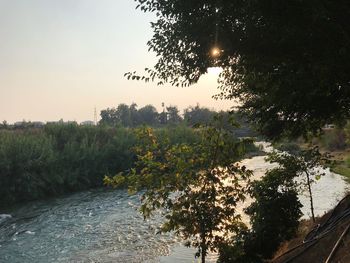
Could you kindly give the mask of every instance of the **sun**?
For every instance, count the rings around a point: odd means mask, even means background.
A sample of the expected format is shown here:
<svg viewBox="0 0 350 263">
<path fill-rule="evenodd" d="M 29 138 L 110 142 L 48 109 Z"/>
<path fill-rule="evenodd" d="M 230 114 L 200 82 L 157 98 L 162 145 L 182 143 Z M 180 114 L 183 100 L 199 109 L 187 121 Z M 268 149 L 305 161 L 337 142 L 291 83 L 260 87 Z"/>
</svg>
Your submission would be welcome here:
<svg viewBox="0 0 350 263">
<path fill-rule="evenodd" d="M 221 52 L 219 48 L 215 47 L 213 48 L 212 48 L 211 52 L 211 56 L 214 57 L 218 57 L 219 56 Z"/>
</svg>

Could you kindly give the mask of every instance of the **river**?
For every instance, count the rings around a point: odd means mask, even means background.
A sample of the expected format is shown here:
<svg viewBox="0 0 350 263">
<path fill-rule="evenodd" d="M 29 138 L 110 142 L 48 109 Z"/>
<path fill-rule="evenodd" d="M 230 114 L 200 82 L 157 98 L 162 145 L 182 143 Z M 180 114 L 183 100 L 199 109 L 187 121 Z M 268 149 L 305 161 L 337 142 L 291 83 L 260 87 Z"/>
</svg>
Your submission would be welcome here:
<svg viewBox="0 0 350 263">
<path fill-rule="evenodd" d="M 88 262 L 99 262 L 103 263 L 112 262 L 145 262 L 176 263 L 195 262 L 193 249 L 183 247 L 178 239 L 171 234 L 163 235 L 157 234 L 157 226 L 160 220 L 159 216 L 145 222 L 137 210 L 139 202 L 139 196 L 129 196 L 124 190 L 113 190 L 99 189 L 70 195 L 45 201 L 37 201 L 18 206 L 6 211 L 0 211 L 0 254 L 0 262 L 21 263 L 32 263 L 69 262 L 73 263 Z M 348 186 L 341 176 L 332 173 L 326 169 L 325 174 L 317 183 L 312 186 L 314 194 L 316 215 L 321 215 L 326 211 L 332 208 L 348 189 Z M 242 161 L 248 168 L 254 171 L 254 177 L 258 178 L 263 175 L 266 169 L 272 168 L 274 164 L 266 163 L 263 155 Z M 307 196 L 300 196 L 304 205 L 303 212 L 305 217 L 309 217 L 309 205 Z M 209 255 L 209 262 L 215 262 L 215 255 Z"/>
</svg>

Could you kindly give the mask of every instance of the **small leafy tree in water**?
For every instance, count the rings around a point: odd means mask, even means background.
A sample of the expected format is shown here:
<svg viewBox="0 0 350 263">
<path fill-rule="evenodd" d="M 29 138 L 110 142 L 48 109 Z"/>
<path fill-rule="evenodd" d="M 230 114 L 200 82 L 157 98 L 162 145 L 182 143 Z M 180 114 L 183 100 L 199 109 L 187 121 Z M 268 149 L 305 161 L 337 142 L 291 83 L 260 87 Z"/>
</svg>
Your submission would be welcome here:
<svg viewBox="0 0 350 263">
<path fill-rule="evenodd" d="M 274 152 L 270 154 L 268 160 L 271 162 L 276 162 L 285 167 L 286 171 L 292 175 L 294 175 L 294 178 L 298 177 L 299 190 L 303 191 L 307 191 L 310 203 L 310 207 L 311 215 L 313 222 L 315 222 L 314 205 L 312 190 L 312 185 L 315 181 L 320 179 L 325 173 L 321 170 L 325 163 L 329 162 L 330 155 L 326 153 L 324 154 L 320 153 L 317 146 L 304 150 L 302 150 L 293 154 L 285 153 L 280 153 Z"/>
<path fill-rule="evenodd" d="M 248 183 L 251 172 L 240 166 L 236 162 L 241 159 L 245 152 L 245 147 L 252 142 L 248 140 L 238 140 L 229 132 L 216 124 L 215 126 L 198 128 L 198 133 L 201 138 L 200 142 L 195 144 L 183 144 L 171 145 L 165 141 L 160 142 L 150 128 L 143 128 L 138 130 L 137 134 L 140 140 L 140 145 L 136 148 L 137 158 L 135 168 L 126 176 L 118 175 L 112 178 L 105 178 L 105 183 L 109 185 L 127 184 L 131 193 L 143 190 L 141 212 L 145 218 L 150 217 L 155 210 L 159 209 L 163 214 L 165 220 L 160 228 L 161 232 L 173 231 L 187 241 L 186 245 L 198 248 L 196 257 L 201 257 L 201 261 L 204 263 L 208 251 L 216 251 L 228 238 L 237 233 L 244 227 L 236 208 L 238 203 L 244 201 Z M 220 118 L 216 118 L 218 123 Z"/>
<path fill-rule="evenodd" d="M 264 260 L 271 258 L 276 250 L 283 241 L 293 238 L 296 233 L 301 215 L 301 204 L 298 197 L 298 192 L 307 190 L 309 193 L 312 217 L 314 221 L 313 201 L 312 197 L 311 184 L 323 174 L 319 169 L 327 159 L 327 155 L 321 155 L 316 147 L 290 154 L 285 152 L 273 152 L 268 156 L 268 161 L 276 163 L 277 167 L 267 171 L 262 179 L 251 183 L 249 193 L 251 197 L 254 201 L 245 211 L 250 218 L 251 228 L 243 230 L 240 234 L 233 237 L 230 243 L 221 247 L 220 252 L 219 262 L 232 262 L 253 263 L 264 262 Z"/>
<path fill-rule="evenodd" d="M 290 166 L 284 157 L 288 157 L 288 155 L 279 156 L 275 155 L 282 158 L 273 160 L 279 164 L 279 166 L 266 172 L 265 176 L 260 180 L 255 181 L 251 183 L 249 193 L 254 202 L 245 210 L 250 219 L 251 228 L 243 231 L 238 235 L 233 237 L 230 244 L 221 247 L 220 252 L 219 262 L 226 263 L 232 262 L 253 263 L 263 262 L 271 257 L 280 244 L 280 243 L 293 237 L 299 224 L 299 220 L 302 214 L 300 210 L 301 205 L 298 199 L 298 184 L 294 181 L 296 174 L 293 166 Z"/>
</svg>

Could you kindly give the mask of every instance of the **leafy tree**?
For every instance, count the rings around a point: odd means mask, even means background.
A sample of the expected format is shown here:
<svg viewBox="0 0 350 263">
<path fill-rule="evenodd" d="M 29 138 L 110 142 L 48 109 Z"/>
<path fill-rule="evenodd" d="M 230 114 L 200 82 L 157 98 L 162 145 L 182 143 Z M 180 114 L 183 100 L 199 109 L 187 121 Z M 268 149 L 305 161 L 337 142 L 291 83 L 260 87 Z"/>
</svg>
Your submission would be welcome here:
<svg viewBox="0 0 350 263">
<path fill-rule="evenodd" d="M 101 124 L 107 125 L 114 126 L 118 124 L 118 118 L 116 113 L 116 109 L 114 108 L 107 108 L 106 110 L 102 110 L 100 114 L 101 118 L 100 123 Z"/>
<path fill-rule="evenodd" d="M 153 126 L 157 124 L 158 122 L 158 113 L 156 109 L 153 105 L 146 105 L 138 110 L 139 120 L 139 124 L 143 124 Z"/>
<path fill-rule="evenodd" d="M 135 127 L 140 124 L 140 118 L 139 113 L 137 108 L 137 104 L 133 103 L 129 106 L 123 103 L 122 103 L 117 106 L 117 108 L 107 108 L 106 110 L 102 110 L 100 116 L 101 114 L 101 117 L 100 124 L 104 124 L 106 125 L 113 126 L 120 125 L 124 127 Z"/>
<path fill-rule="evenodd" d="M 330 162 L 329 159 L 330 157 L 328 153 L 321 154 L 317 146 L 304 150 L 302 150 L 293 154 L 285 153 L 279 153 L 273 152 L 269 157 L 270 162 L 276 162 L 282 165 L 286 168 L 288 172 L 293 172 L 295 177 L 298 177 L 300 186 L 302 191 L 307 191 L 309 196 L 311 216 L 314 223 L 315 221 L 314 208 L 314 204 L 312 190 L 312 185 L 315 181 L 320 179 L 324 174 L 320 168 L 324 167 L 324 165 Z"/>
<path fill-rule="evenodd" d="M 262 257 L 263 259 L 270 258 L 278 247 L 283 241 L 291 239 L 295 235 L 299 225 L 299 220 L 302 214 L 300 209 L 302 206 L 298 198 L 298 185 L 294 180 L 296 175 L 294 169 L 289 169 L 293 166 L 284 166 L 288 163 L 280 163 L 281 166 L 268 172 L 261 181 L 254 182 L 251 189 L 251 195 L 255 201 L 245 210 L 250 217 L 252 228 L 252 232 L 249 238 L 250 246 L 254 247 L 255 253 Z"/>
<path fill-rule="evenodd" d="M 252 182 L 249 191 L 251 197 L 254 201 L 245 211 L 250 219 L 251 229 L 246 229 L 232 239 L 231 242 L 220 248 L 220 253 L 219 262 L 237 262 L 252 263 L 263 262 L 272 257 L 274 253 L 281 243 L 294 237 L 298 227 L 300 218 L 302 214 L 300 209 L 302 206 L 297 195 L 302 191 L 309 191 L 312 219 L 315 220 L 313 208 L 313 201 L 312 197 L 311 184 L 323 174 L 319 169 L 326 161 L 329 156 L 320 154 L 317 147 L 305 150 L 302 150 L 293 154 L 277 152 L 273 152 L 269 154 L 268 161 L 278 164 L 278 166 L 266 172 L 265 176 L 260 180 Z"/>
<path fill-rule="evenodd" d="M 170 124 L 179 124 L 182 120 L 181 116 L 179 115 L 179 111 L 177 107 L 178 106 L 170 106 L 166 107 L 167 118 L 167 122 Z"/>
<path fill-rule="evenodd" d="M 221 78 L 221 91 L 218 97 L 229 99 L 239 100 L 240 104 L 239 108 L 270 137 L 277 137 L 286 134 L 295 136 L 306 135 L 308 131 L 317 133 L 324 124 L 339 122 L 350 117 L 350 26 L 350 2 L 346 0 L 332 1 L 325 0 L 313 1 L 300 1 L 296 0 L 274 1 L 269 0 L 253 1 L 222 0 L 218 1 L 159 0 L 136 0 L 140 9 L 146 12 L 156 12 L 157 20 L 151 24 L 154 32 L 152 39 L 148 43 L 149 49 L 154 52 L 159 58 L 153 69 L 146 69 L 146 76 L 141 78 L 132 73 L 127 74 L 128 78 L 158 81 L 159 85 L 166 82 L 176 85 L 186 86 L 197 82 L 202 74 L 206 74 L 208 67 L 217 66 L 224 68 Z"/>
<path fill-rule="evenodd" d="M 184 110 L 184 119 L 187 124 L 191 126 L 202 124 L 202 125 L 209 124 L 212 120 L 216 113 L 216 112 L 209 109 L 205 107 L 200 107 L 198 103 L 195 107 L 190 106 Z"/>
<path fill-rule="evenodd" d="M 136 103 L 132 103 L 129 108 L 130 114 L 131 123 L 131 127 L 136 127 L 139 123 L 139 114 L 137 109 L 137 105 Z"/>
<path fill-rule="evenodd" d="M 131 119 L 129 106 L 123 103 L 121 104 L 119 104 L 116 110 L 116 116 L 120 124 L 124 127 L 131 127 L 132 123 Z"/>
<path fill-rule="evenodd" d="M 159 122 L 162 126 L 163 125 L 167 124 L 168 120 L 166 119 L 168 118 L 167 114 L 168 116 L 167 112 L 163 111 L 160 113 L 159 114 Z"/>
<path fill-rule="evenodd" d="M 9 126 L 7 121 L 5 119 L 2 123 L 1 125 L 0 123 L 0 128 L 7 129 Z"/>
<path fill-rule="evenodd" d="M 165 220 L 160 229 L 162 232 L 173 231 L 187 241 L 187 245 L 195 246 L 198 250 L 196 256 L 200 256 L 203 263 L 208 251 L 215 251 L 226 242 L 227 238 L 239 232 L 243 225 L 236 210 L 237 204 L 244 200 L 250 172 L 236 163 L 244 155 L 246 145 L 252 141 L 238 140 L 231 134 L 217 126 L 202 129 L 197 132 L 201 134 L 200 143 L 190 144 L 174 144 L 164 143 L 164 138 L 160 141 L 151 128 L 143 128 L 138 131 L 140 143 L 136 149 L 137 155 L 137 160 L 134 168 L 129 175 L 125 176 L 120 174 L 111 178 L 105 177 L 105 183 L 111 185 L 128 185 L 131 194 L 143 189 L 142 198 L 142 204 L 140 209 L 145 218 L 150 217 L 155 210 L 160 209 Z"/>
<path fill-rule="evenodd" d="M 299 170 L 295 165 L 295 161 L 294 156 L 274 153 L 270 157 L 270 161 L 278 162 L 278 167 L 269 170 L 261 180 L 254 181 L 250 186 L 250 197 L 254 200 L 250 206 L 244 210 L 250 219 L 251 229 L 246 229 L 237 236 L 232 239 L 230 244 L 223 246 L 220 251 L 219 262 L 223 262 L 227 263 L 232 262 L 252 263 L 265 262 L 265 260 L 270 258 L 282 242 L 291 238 L 295 235 L 299 224 L 299 220 L 302 214 L 300 209 L 302 206 L 298 198 L 298 194 L 299 184 L 294 180 L 298 176 Z"/>
</svg>

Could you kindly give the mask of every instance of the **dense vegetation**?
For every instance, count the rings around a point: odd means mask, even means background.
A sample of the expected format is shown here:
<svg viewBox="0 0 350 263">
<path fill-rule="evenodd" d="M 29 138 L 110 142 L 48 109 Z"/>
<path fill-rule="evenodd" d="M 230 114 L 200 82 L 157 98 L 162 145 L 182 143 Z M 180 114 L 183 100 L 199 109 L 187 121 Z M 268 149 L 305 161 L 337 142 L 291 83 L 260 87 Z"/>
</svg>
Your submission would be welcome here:
<svg viewBox="0 0 350 263">
<path fill-rule="evenodd" d="M 213 118 L 219 113 L 222 117 L 225 128 L 233 132 L 238 137 L 256 137 L 257 134 L 248 123 L 246 119 L 236 112 L 221 111 L 217 112 L 208 108 L 197 105 L 193 107 L 191 106 L 184 110 L 182 115 L 176 106 L 171 106 L 165 107 L 163 103 L 163 111 L 159 113 L 153 105 L 147 105 L 139 109 L 135 103 L 131 104 L 130 106 L 122 103 L 115 108 L 109 108 L 101 111 L 101 119 L 99 123 L 101 125 L 114 126 L 119 126 L 131 128 L 139 127 L 145 125 L 156 128 L 165 127 L 174 127 L 180 125 L 191 127 L 195 127 L 199 125 L 206 125 L 212 122 Z M 234 119 L 236 123 L 233 128 L 230 124 L 230 119 Z"/>
<path fill-rule="evenodd" d="M 137 104 L 133 103 L 130 106 L 122 103 L 115 108 L 108 108 L 101 111 L 101 117 L 100 124 L 106 124 L 112 126 L 120 125 L 124 127 L 136 127 L 142 125 L 154 126 L 171 125 L 176 125 L 180 123 L 184 123 L 189 126 L 192 126 L 198 123 L 209 123 L 217 112 L 208 108 L 197 105 L 194 107 L 189 107 L 184 110 L 183 116 L 181 116 L 180 112 L 176 106 L 169 106 L 165 107 L 163 103 L 163 110 L 159 113 L 153 105 L 147 105 L 138 109 Z"/>
<path fill-rule="evenodd" d="M 141 11 L 157 13 L 156 20 L 152 23 L 153 35 L 148 44 L 149 49 L 156 53 L 158 59 L 154 67 L 146 70 L 145 76 L 139 76 L 133 73 L 128 74 L 129 78 L 146 81 L 153 80 L 161 84 L 166 82 L 175 85 L 190 85 L 197 82 L 209 67 L 223 67 L 219 97 L 241 101 L 239 107 L 266 135 L 275 138 L 284 134 L 295 136 L 304 135 L 310 131 L 317 132 L 327 123 L 341 122 L 350 117 L 350 26 L 350 4 L 348 0 L 330 1 L 326 0 L 308 1 L 286 0 L 282 2 L 266 0 L 256 1 L 243 1 L 223 0 L 219 1 L 157 0 L 136 0 Z"/>
<path fill-rule="evenodd" d="M 348 1 L 303 1 L 287 0 L 282 2 L 264 1 L 236 1 L 136 0 L 140 9 L 145 12 L 152 12 L 156 14 L 156 21 L 151 24 L 154 33 L 148 44 L 150 50 L 156 53 L 158 60 L 153 68 L 146 68 L 142 77 L 135 72 L 126 73 L 126 78 L 134 80 L 155 81 L 160 85 L 167 83 L 177 86 L 185 86 L 195 84 L 210 66 L 223 68 L 219 81 L 220 92 L 216 97 L 239 101 L 238 108 L 262 133 L 272 139 L 277 140 L 285 137 L 294 138 L 302 136 L 307 138 L 311 135 L 319 135 L 326 124 L 333 123 L 344 125 L 344 121 L 350 117 L 349 60 L 350 31 L 348 25 L 350 14 L 350 5 Z M 236 228 L 231 241 L 218 239 L 211 231 L 209 240 L 203 230 L 217 215 L 224 219 L 227 214 L 215 210 L 215 202 L 207 207 L 208 214 L 197 210 L 197 202 L 191 198 L 195 190 L 187 189 L 183 195 L 185 200 L 191 203 L 187 206 L 181 204 L 181 216 L 195 211 L 198 217 L 191 217 L 194 227 L 199 222 L 204 222 L 195 228 L 187 228 L 188 224 L 183 224 L 182 217 L 175 217 L 171 214 L 165 217 L 175 228 L 189 237 L 196 236 L 200 240 L 193 243 L 205 263 L 206 249 L 220 250 L 220 262 L 262 262 L 270 258 L 274 251 L 283 240 L 291 238 L 295 233 L 301 213 L 297 193 L 296 177 L 306 175 L 306 185 L 309 189 L 311 206 L 312 200 L 310 173 L 323 157 L 315 147 L 302 152 L 292 145 L 287 145 L 296 155 L 287 154 L 276 159 L 280 167 L 267 172 L 261 181 L 251 184 L 250 194 L 254 201 L 246 211 L 250 215 L 251 229 Z M 174 212 L 176 207 L 168 207 L 167 203 L 152 194 L 155 187 L 162 193 L 167 184 L 152 185 L 152 181 L 143 180 L 163 166 L 161 159 L 149 160 L 159 149 L 150 147 L 149 154 L 139 156 L 141 167 L 147 169 L 146 173 L 139 176 L 133 175 L 131 184 L 143 182 L 150 190 L 150 197 L 146 194 L 144 203 L 166 208 Z M 216 168 L 199 167 L 190 167 L 179 174 L 183 181 L 189 176 L 195 179 L 194 185 L 201 181 L 210 181 L 214 176 Z M 166 166 L 176 183 L 177 161 L 181 156 Z M 214 143 L 210 148 L 202 148 L 209 158 L 214 161 L 216 156 L 209 155 L 217 149 Z M 216 197 L 215 189 L 208 193 L 203 188 L 203 195 L 209 202 Z M 238 194 L 234 199 L 240 201 L 239 195 L 247 193 L 238 186 L 231 195 Z M 184 156 L 189 150 L 196 156 L 195 145 L 183 151 Z M 231 144 L 234 148 L 235 142 L 223 142 L 222 151 Z M 233 218 L 228 224 L 238 225 L 237 218 Z M 339 141 L 334 141 L 326 144 L 340 146 Z M 228 213 L 232 216 L 236 212 L 234 207 Z M 207 178 L 195 176 L 204 173 Z M 232 177 L 237 174 L 233 170 Z"/>
<path fill-rule="evenodd" d="M 344 126 L 330 125 L 326 126 L 322 131 L 320 135 L 315 137 L 311 137 L 306 141 L 302 138 L 297 139 L 295 140 L 285 139 L 275 143 L 274 145 L 277 149 L 295 154 L 299 152 L 303 149 L 310 147 L 315 146 L 319 147 L 320 151 L 324 153 L 329 153 L 330 160 L 333 161 L 328 163 L 333 172 L 346 176 L 349 181 L 350 177 L 350 121 L 347 121 Z"/>
<path fill-rule="evenodd" d="M 269 170 L 260 181 L 250 182 L 251 172 L 237 162 L 253 149 L 252 141 L 248 139 L 238 139 L 231 130 L 226 128 L 227 124 L 222 115 L 217 117 L 215 122 L 198 129 L 199 141 L 171 144 L 168 138 L 155 133 L 152 128 L 142 128 L 137 130 L 138 144 L 135 148 L 136 160 L 132 169 L 127 173 L 119 173 L 115 176 L 105 177 L 105 183 L 109 185 L 129 188 L 131 194 L 142 190 L 142 194 L 140 211 L 145 218 L 151 217 L 155 210 L 161 209 L 164 221 L 160 228 L 161 232 L 173 231 L 184 239 L 188 245 L 198 249 L 197 255 L 205 263 L 208 251 L 220 252 L 219 262 L 246 262 L 252 263 L 262 262 L 272 257 L 274 252 L 282 242 L 293 237 L 297 230 L 302 213 L 298 194 L 306 190 L 310 194 L 311 211 L 313 215 L 313 200 L 310 186 L 313 181 L 322 175 L 314 168 L 323 165 L 323 156 L 319 153 L 318 148 L 302 151 L 295 155 L 286 153 L 274 152 L 269 155 L 269 161 L 279 164 L 276 168 Z M 249 217 L 251 228 L 242 219 L 238 208 L 248 195 L 254 201 L 245 211 Z"/>
<path fill-rule="evenodd" d="M 50 124 L 40 128 L 4 129 L 0 130 L 0 206 L 9 205 L 13 203 L 35 199 L 99 186 L 103 185 L 103 176 L 130 169 L 134 161 L 134 155 L 131 148 L 135 145 L 135 135 L 133 130 L 121 127 L 91 126 L 79 126 L 75 124 Z M 156 129 L 159 136 L 167 135 L 172 143 L 195 141 L 196 135 L 194 129 L 179 127 Z"/>
<path fill-rule="evenodd" d="M 210 126 L 201 127 L 198 131 L 198 142 L 187 142 L 172 145 L 169 140 L 154 133 L 154 129 L 146 128 L 139 129 L 137 134 L 140 142 L 136 148 L 137 157 L 134 168 L 128 173 L 105 178 L 106 184 L 114 186 L 128 186 L 130 192 L 134 193 L 142 190 L 142 204 L 140 210 L 146 219 L 160 208 L 164 217 L 164 222 L 160 228 L 161 232 L 173 231 L 184 239 L 188 245 L 198 249 L 197 255 L 203 263 L 208 252 L 215 251 L 225 243 L 226 238 L 239 232 L 243 224 L 237 211 L 237 205 L 245 200 L 251 172 L 236 162 L 243 158 L 247 152 L 254 148 L 251 139 L 239 139 L 235 137 L 231 130 L 227 129 L 222 115 L 215 118 L 215 122 Z"/>
<path fill-rule="evenodd" d="M 138 109 L 137 104 L 134 103 L 130 105 L 120 104 L 114 108 L 108 108 L 101 111 L 101 119 L 99 123 L 100 125 L 129 127 L 130 128 L 138 127 L 144 125 L 157 128 L 162 127 L 182 125 L 190 127 L 194 127 L 199 124 L 202 125 L 208 125 L 218 113 L 217 112 L 206 107 L 202 107 L 198 105 L 189 107 L 184 110 L 182 115 L 176 106 L 169 106 L 165 107 L 163 103 L 163 111 L 159 113 L 153 105 L 147 105 L 139 109 Z M 219 114 L 223 116 L 226 129 L 231 129 L 237 137 L 254 137 L 258 135 L 256 134 L 248 123 L 246 119 L 236 112 L 220 111 Z M 231 127 L 229 124 L 231 118 L 235 119 L 236 124 L 235 127 Z"/>
</svg>

